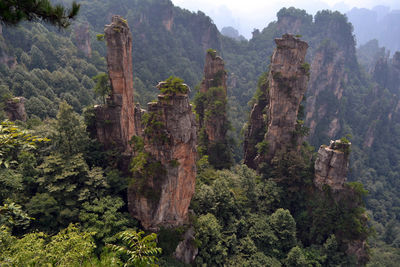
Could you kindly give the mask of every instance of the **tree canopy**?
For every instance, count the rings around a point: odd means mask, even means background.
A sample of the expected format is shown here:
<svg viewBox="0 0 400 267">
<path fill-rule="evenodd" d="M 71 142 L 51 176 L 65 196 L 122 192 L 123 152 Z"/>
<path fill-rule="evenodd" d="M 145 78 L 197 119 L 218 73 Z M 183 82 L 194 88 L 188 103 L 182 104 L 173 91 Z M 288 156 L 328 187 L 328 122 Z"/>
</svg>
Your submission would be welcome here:
<svg viewBox="0 0 400 267">
<path fill-rule="evenodd" d="M 31 21 L 44 21 L 57 26 L 61 28 L 66 28 L 71 24 L 71 20 L 76 17 L 80 9 L 80 5 L 75 2 L 72 3 L 71 9 L 67 10 L 60 4 L 52 5 L 49 0 L 2 0 L 0 3 L 0 22 L 6 24 L 11 25 L 15 25 L 22 21 L 26 20 Z"/>
</svg>

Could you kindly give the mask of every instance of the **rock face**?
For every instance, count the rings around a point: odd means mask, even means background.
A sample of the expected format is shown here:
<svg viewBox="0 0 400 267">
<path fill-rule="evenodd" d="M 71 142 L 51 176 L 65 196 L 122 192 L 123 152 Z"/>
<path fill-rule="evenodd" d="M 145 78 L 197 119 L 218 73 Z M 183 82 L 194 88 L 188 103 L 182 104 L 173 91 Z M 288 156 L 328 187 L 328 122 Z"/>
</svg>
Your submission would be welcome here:
<svg viewBox="0 0 400 267">
<path fill-rule="evenodd" d="M 184 235 L 183 239 L 178 245 L 174 253 L 174 257 L 186 264 L 190 264 L 193 263 L 198 253 L 198 249 L 195 245 L 194 240 L 195 242 L 195 233 L 193 228 L 192 227 L 188 229 Z"/>
<path fill-rule="evenodd" d="M 208 91 L 212 87 L 223 87 L 226 95 L 227 85 L 226 86 L 227 79 L 227 75 L 224 67 L 225 64 L 222 58 L 215 53 L 218 53 L 214 50 L 207 50 L 206 57 L 204 69 L 204 78 L 201 84 L 200 91 L 204 93 Z"/>
<path fill-rule="evenodd" d="M 135 183 L 130 186 L 128 192 L 128 200 L 129 210 L 132 216 L 140 220 L 144 229 L 157 230 L 161 227 L 176 227 L 188 221 L 188 208 L 192 197 L 195 191 L 196 165 L 197 155 L 196 147 L 197 143 L 197 131 L 195 119 L 187 94 L 160 94 L 157 102 L 148 103 L 148 113 L 142 117 L 144 131 L 142 133 L 144 144 L 144 149 L 141 153 L 146 153 L 151 160 L 145 165 L 150 167 L 147 177 L 136 178 L 134 173 Z M 136 158 L 142 155 L 137 153 Z"/>
<path fill-rule="evenodd" d="M 105 106 L 95 106 L 97 136 L 98 140 L 103 143 L 106 149 L 117 149 L 121 151 L 127 151 L 131 148 L 128 143 L 132 136 L 139 131 L 135 127 L 135 116 L 133 80 L 132 63 L 132 36 L 126 21 L 121 16 L 112 16 L 112 24 L 105 26 L 105 38 L 107 46 L 107 62 L 112 92 Z"/>
<path fill-rule="evenodd" d="M 261 89 L 262 93 L 262 97 L 255 105 L 250 116 L 250 121 L 246 135 L 245 148 L 245 161 L 248 166 L 254 168 L 260 162 L 270 162 L 277 152 L 293 148 L 292 144 L 297 142 L 294 138 L 294 133 L 296 129 L 298 112 L 304 94 L 307 88 L 309 66 L 305 61 L 308 44 L 289 34 L 285 34 L 280 38 L 275 39 L 277 46 L 272 56 L 269 74 L 267 80 Z M 265 146 L 263 153 L 255 152 L 254 145 L 260 142 L 260 135 L 267 126 L 267 130 L 263 139 Z"/>
<path fill-rule="evenodd" d="M 74 40 L 76 45 L 79 50 L 83 52 L 85 56 L 90 58 L 91 56 L 92 49 L 91 48 L 89 30 L 89 25 L 88 23 L 85 23 L 81 24 L 77 24 L 74 29 L 75 38 Z"/>
<path fill-rule="evenodd" d="M 14 97 L 6 102 L 6 105 L 5 109 L 7 116 L 10 121 L 14 121 L 18 120 L 22 121 L 26 121 L 27 117 L 24 104 L 25 102 L 25 98 L 23 97 Z"/>
<path fill-rule="evenodd" d="M 216 55 L 216 50 L 209 50 L 206 54 L 206 59 L 204 69 L 204 77 L 200 88 L 200 92 L 206 94 L 213 87 L 217 87 L 222 89 L 215 93 L 213 100 L 219 100 L 223 103 L 226 103 L 227 93 L 227 74 L 224 68 L 224 62 L 221 57 Z M 199 120 L 200 129 L 204 126 L 204 128 L 208 139 L 208 143 L 224 141 L 226 139 L 227 127 L 225 127 L 227 122 L 226 108 L 223 108 L 222 112 L 218 112 L 218 114 L 214 114 L 213 118 L 206 118 L 206 116 Z M 211 108 L 206 106 L 204 111 Z"/>
<path fill-rule="evenodd" d="M 347 179 L 347 174 L 348 170 L 349 162 L 350 143 L 344 143 L 339 140 L 331 141 L 329 146 L 325 146 L 323 145 L 319 148 L 317 158 L 315 162 L 315 176 L 314 183 L 321 191 L 324 185 L 328 185 L 334 190 L 340 190 L 344 188 L 344 185 Z"/>
<path fill-rule="evenodd" d="M 308 76 L 308 66 L 305 61 L 308 44 L 290 35 L 283 35 L 283 37 L 275 40 L 277 47 L 272 57 L 269 78 L 270 83 L 269 94 L 268 119 L 269 120 L 268 129 L 265 139 L 268 144 L 268 151 L 266 156 L 267 160 L 272 158 L 278 150 L 285 149 L 292 141 L 293 133 L 295 130 L 299 107 L 307 88 Z"/>
<path fill-rule="evenodd" d="M 257 169 L 258 163 L 258 153 L 257 144 L 263 141 L 266 131 L 267 120 L 265 112 L 267 106 L 269 102 L 268 87 L 268 80 L 264 80 L 260 87 L 261 94 L 258 100 L 254 105 L 252 110 L 251 110 L 249 122 L 245 133 L 244 140 L 244 164 L 253 169 Z"/>
</svg>

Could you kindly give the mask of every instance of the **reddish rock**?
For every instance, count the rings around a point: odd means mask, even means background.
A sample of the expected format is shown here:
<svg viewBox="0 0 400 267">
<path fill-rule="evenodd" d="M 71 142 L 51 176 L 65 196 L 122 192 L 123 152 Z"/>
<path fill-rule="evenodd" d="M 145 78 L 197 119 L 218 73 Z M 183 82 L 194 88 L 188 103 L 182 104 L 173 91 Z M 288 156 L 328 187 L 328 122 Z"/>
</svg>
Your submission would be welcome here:
<svg viewBox="0 0 400 267">
<path fill-rule="evenodd" d="M 299 107 L 307 88 L 308 76 L 308 67 L 305 60 L 308 44 L 300 39 L 296 38 L 291 35 L 286 34 L 279 38 L 275 39 L 277 46 L 272 56 L 270 68 L 270 72 L 268 77 L 269 83 L 269 101 L 267 114 L 268 120 L 268 129 L 264 140 L 268 143 L 268 150 L 265 156 L 267 161 L 271 160 L 279 150 L 285 150 L 289 147 L 293 140 L 293 133 L 296 127 Z"/>
<path fill-rule="evenodd" d="M 6 106 L 5 109 L 7 116 L 10 121 L 14 121 L 18 120 L 22 121 L 26 121 L 27 117 L 24 104 L 25 102 L 25 98 L 23 97 L 15 97 L 11 99 L 10 99 L 6 102 Z"/>
<path fill-rule="evenodd" d="M 105 38 L 107 46 L 107 62 L 112 91 L 105 106 L 96 106 L 95 110 L 96 116 L 96 121 L 97 137 L 100 142 L 103 143 L 106 149 L 113 149 L 117 148 L 121 151 L 130 151 L 129 142 L 133 135 L 139 131 L 135 127 L 135 109 L 133 93 L 132 48 L 132 36 L 126 20 L 119 16 L 112 16 L 112 24 L 105 26 Z"/>
<path fill-rule="evenodd" d="M 151 119 L 144 123 L 144 128 L 141 135 L 144 137 L 144 150 L 149 156 L 153 162 L 158 162 L 161 164 L 159 173 L 153 176 L 146 177 L 142 182 L 141 189 L 136 184 L 132 184 L 128 190 L 128 204 L 131 215 L 141 221 L 142 226 L 146 229 L 157 230 L 161 227 L 175 227 L 184 224 L 188 219 L 188 209 L 195 190 L 196 168 L 197 153 L 196 149 L 197 141 L 197 131 L 195 119 L 187 94 L 178 94 L 168 95 L 160 94 L 157 102 L 152 102 L 148 104 L 148 115 Z"/>
<path fill-rule="evenodd" d="M 272 56 L 271 60 L 270 71 L 260 87 L 261 93 L 257 102 L 254 106 L 250 115 L 250 120 L 245 134 L 244 149 L 244 161 L 246 165 L 256 170 L 262 162 L 270 163 L 274 156 L 279 152 L 285 152 L 292 149 L 297 149 L 299 140 L 294 134 L 297 124 L 297 118 L 300 105 L 307 87 L 309 67 L 305 60 L 308 44 L 290 34 L 286 34 L 279 38 L 275 39 L 277 46 Z M 260 151 L 256 146 L 263 141 L 263 147 Z"/>
</svg>

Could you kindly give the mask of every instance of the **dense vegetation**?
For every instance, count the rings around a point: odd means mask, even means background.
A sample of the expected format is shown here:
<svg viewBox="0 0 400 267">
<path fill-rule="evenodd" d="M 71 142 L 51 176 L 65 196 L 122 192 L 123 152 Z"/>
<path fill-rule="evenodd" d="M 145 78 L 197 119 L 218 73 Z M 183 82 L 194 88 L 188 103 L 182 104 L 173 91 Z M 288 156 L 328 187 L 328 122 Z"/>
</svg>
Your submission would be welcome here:
<svg viewBox="0 0 400 267">
<path fill-rule="evenodd" d="M 129 182 L 116 168 L 118 152 L 102 150 L 101 145 L 86 134 L 86 126 L 81 114 L 86 106 L 102 102 L 109 89 L 106 81 L 105 44 L 95 38 L 109 22 L 109 14 L 120 14 L 128 20 L 133 36 L 133 53 L 135 100 L 143 105 L 156 96 L 155 84 L 172 75 L 181 76 L 192 89 L 201 80 L 205 51 L 210 48 L 220 50 L 228 71 L 228 101 L 221 106 L 229 106 L 229 120 L 234 128 L 228 134 L 241 141 L 240 132 L 247 118 L 251 100 L 257 88 L 258 77 L 268 69 L 268 59 L 274 48 L 274 38 L 289 30 L 278 23 L 284 18 L 300 19 L 298 32 L 310 45 L 308 61 L 319 51 L 331 56 L 345 50 L 347 56 L 343 66 L 348 79 L 343 83 L 344 97 L 339 102 L 329 93 L 321 95 L 319 102 L 334 108 L 327 113 L 334 114 L 338 110 L 342 128 L 333 138 L 352 134 L 351 181 L 363 181 L 369 194 L 366 198 L 368 212 L 377 234 L 372 241 L 372 266 L 395 266 L 399 258 L 400 235 L 399 200 L 399 152 L 398 81 L 393 78 L 396 68 L 377 44 L 359 48 L 358 55 L 367 72 L 360 68 L 355 57 L 352 28 L 344 16 L 336 12 L 320 11 L 313 17 L 298 9 L 282 9 L 278 14 L 278 22 L 272 22 L 263 30 L 255 30 L 250 41 L 237 41 L 219 34 L 209 17 L 200 12 L 196 14 L 173 6 L 169 0 L 100 1 L 80 1 L 81 9 L 77 24 L 89 23 L 92 55 L 88 58 L 77 46 L 74 25 L 63 31 L 41 23 L 24 23 L 14 27 L 4 27 L 0 40 L 0 107 L 13 96 L 25 96 L 28 122 L 13 124 L 3 121 L 0 127 L 0 251 L 0 262 L 11 262 L 15 265 L 28 264 L 57 264 L 66 266 L 89 261 L 93 264 L 112 266 L 129 259 L 129 253 L 118 257 L 104 244 L 116 243 L 119 237 L 132 236 L 132 232 L 116 236 L 120 231 L 141 226 L 127 214 L 126 189 Z M 196 230 L 196 244 L 200 247 L 197 264 L 244 266 L 332 266 L 352 264 L 353 260 L 344 254 L 342 232 L 354 236 L 365 236 L 368 231 L 346 223 L 352 220 L 357 225 L 363 209 L 339 209 L 347 203 L 357 201 L 365 192 L 356 184 L 349 184 L 359 193 L 339 204 L 328 189 L 323 195 L 314 194 L 309 185 L 313 176 L 313 149 L 305 145 L 300 155 L 283 155 L 281 161 L 260 176 L 241 164 L 229 169 L 216 170 L 209 163 L 219 160 L 203 157 L 198 163 L 198 176 L 195 196 L 191 205 L 196 215 L 192 220 Z M 159 233 L 159 246 L 163 248 L 160 265 L 178 265 L 171 257 L 171 241 L 179 242 L 183 229 L 163 230 Z M 316 133 L 310 137 L 310 144 L 317 146 L 330 141 L 325 131 L 331 121 L 329 116 L 319 122 Z M 234 158 L 238 162 L 243 158 L 239 142 L 234 151 Z M 374 142 L 370 147 L 365 145 L 366 136 L 373 136 Z M 63 250 L 61 244 L 76 247 L 76 251 Z M 12 135 L 11 141 L 4 145 L 3 139 Z M 0 120 L 6 119 L 4 112 L 0 111 Z M 222 105 L 215 105 L 210 108 L 212 112 Z M 383 57 L 379 69 L 374 66 Z M 306 207 L 313 207 L 313 212 L 307 212 Z"/>
</svg>

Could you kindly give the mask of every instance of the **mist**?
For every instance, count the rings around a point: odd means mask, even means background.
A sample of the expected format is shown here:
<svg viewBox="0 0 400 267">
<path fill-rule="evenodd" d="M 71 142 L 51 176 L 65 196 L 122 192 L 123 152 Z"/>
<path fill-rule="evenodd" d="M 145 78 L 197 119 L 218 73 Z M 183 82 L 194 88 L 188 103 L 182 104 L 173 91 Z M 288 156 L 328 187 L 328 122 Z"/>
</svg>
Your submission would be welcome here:
<svg viewBox="0 0 400 267">
<path fill-rule="evenodd" d="M 211 17 L 214 22 L 220 30 L 224 27 L 231 26 L 237 29 L 241 35 L 245 36 L 247 39 L 251 38 L 253 29 L 262 29 L 267 26 L 270 22 L 276 20 L 276 14 L 282 7 L 294 7 L 304 9 L 310 14 L 314 15 L 318 11 L 324 9 L 337 10 L 343 13 L 350 11 L 353 7 L 362 8 L 366 8 L 370 9 L 379 5 L 387 6 L 392 9 L 400 9 L 400 1 L 396 0 L 282 0 L 284 1 L 276 0 L 265 1 L 263 0 L 249 0 L 245 1 L 233 0 L 204 0 L 200 1 L 194 0 L 171 0 L 174 4 L 180 7 L 196 12 L 200 10 L 204 12 Z"/>
</svg>

